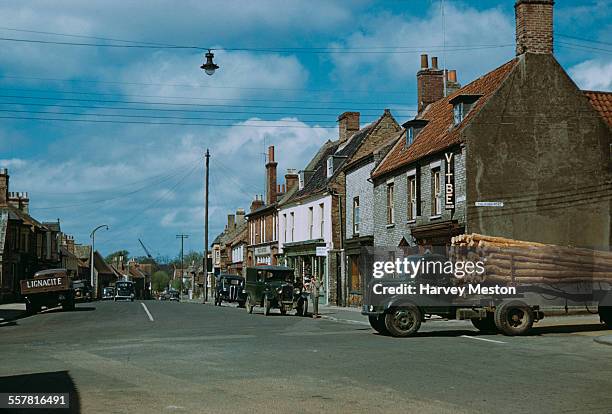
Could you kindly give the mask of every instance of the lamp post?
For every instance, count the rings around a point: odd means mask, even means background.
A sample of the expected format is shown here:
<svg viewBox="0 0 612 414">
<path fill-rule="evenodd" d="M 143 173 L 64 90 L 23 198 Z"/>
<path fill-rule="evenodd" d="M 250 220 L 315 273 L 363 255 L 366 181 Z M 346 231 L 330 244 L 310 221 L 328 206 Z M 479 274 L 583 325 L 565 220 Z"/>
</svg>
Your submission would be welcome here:
<svg viewBox="0 0 612 414">
<path fill-rule="evenodd" d="M 92 288 L 94 292 L 94 297 L 97 298 L 97 286 L 94 286 L 94 262 L 95 240 L 95 235 L 96 231 L 102 228 L 109 229 L 108 225 L 101 225 L 92 230 L 90 236 L 92 240 L 91 252 L 90 267 L 90 283 Z"/>
</svg>

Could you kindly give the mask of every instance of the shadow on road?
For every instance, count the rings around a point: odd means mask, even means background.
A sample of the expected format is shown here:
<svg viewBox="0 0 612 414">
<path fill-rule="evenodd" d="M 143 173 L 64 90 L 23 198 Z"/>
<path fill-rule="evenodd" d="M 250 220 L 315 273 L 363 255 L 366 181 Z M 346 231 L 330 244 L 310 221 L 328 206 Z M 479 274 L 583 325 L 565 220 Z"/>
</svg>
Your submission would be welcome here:
<svg viewBox="0 0 612 414">
<path fill-rule="evenodd" d="M 80 398 L 77 388 L 68 371 L 59 371 L 55 372 L 50 372 L 0 377 L 0 392 L 5 393 L 17 394 L 32 393 L 69 393 L 69 409 L 46 409 L 42 408 L 20 409 L 3 409 L 2 412 L 19 414 L 28 413 L 39 414 L 42 412 L 67 413 L 81 413 Z"/>
<path fill-rule="evenodd" d="M 96 310 L 96 308 L 91 306 L 83 307 L 77 307 L 76 308 L 70 311 L 65 311 L 60 307 L 54 308 L 40 312 L 43 314 L 61 313 L 68 312 L 83 312 L 92 311 Z"/>
<path fill-rule="evenodd" d="M 533 327 L 529 335 L 531 336 L 545 334 L 566 333 L 589 332 L 593 332 L 609 330 L 605 325 L 600 323 L 594 324 L 584 324 L 564 325 L 560 325 L 540 327 Z"/>
</svg>

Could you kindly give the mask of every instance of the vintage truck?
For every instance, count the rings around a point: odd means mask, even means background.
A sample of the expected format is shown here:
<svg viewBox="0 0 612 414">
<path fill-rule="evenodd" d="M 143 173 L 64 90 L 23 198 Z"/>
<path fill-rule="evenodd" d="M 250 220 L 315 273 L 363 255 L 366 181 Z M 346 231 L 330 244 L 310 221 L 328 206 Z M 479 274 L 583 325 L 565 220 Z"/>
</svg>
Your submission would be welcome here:
<svg viewBox="0 0 612 414">
<path fill-rule="evenodd" d="M 21 280 L 21 293 L 25 300 L 27 312 L 33 314 L 39 312 L 43 307 L 50 308 L 60 306 L 65 310 L 73 310 L 75 306 L 75 300 L 71 280 L 66 269 L 50 269 L 36 272 L 34 277 L 30 279 Z"/>
<path fill-rule="evenodd" d="M 374 275 L 366 278 L 365 298 L 362 314 L 367 315 L 372 328 L 380 333 L 400 337 L 414 336 L 428 316 L 437 316 L 447 319 L 469 319 L 478 330 L 486 332 L 499 332 L 510 336 L 527 334 L 534 324 L 550 312 L 564 311 L 568 313 L 583 311 L 599 315 L 601 322 L 612 328 L 612 252 L 606 251 L 551 245 L 475 234 L 456 236 L 447 255 L 431 253 L 408 255 L 404 259 L 409 263 L 420 264 L 420 269 L 441 269 L 451 262 L 455 270 L 451 275 L 439 271 L 426 274 L 422 272 L 414 275 L 391 273 L 379 278 Z M 482 272 L 473 271 L 457 274 L 458 264 L 465 266 L 469 262 L 482 265 Z M 428 293 L 433 286 L 438 289 L 434 294 Z"/>
</svg>

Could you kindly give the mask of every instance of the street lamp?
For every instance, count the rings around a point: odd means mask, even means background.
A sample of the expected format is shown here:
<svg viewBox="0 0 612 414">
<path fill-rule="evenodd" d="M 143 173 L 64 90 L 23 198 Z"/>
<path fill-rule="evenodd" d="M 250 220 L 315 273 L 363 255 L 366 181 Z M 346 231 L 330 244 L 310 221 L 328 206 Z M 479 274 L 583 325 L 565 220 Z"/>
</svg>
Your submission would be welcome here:
<svg viewBox="0 0 612 414">
<path fill-rule="evenodd" d="M 92 230 L 90 236 L 92 240 L 91 252 L 90 269 L 90 283 L 94 293 L 94 297 L 97 298 L 97 286 L 94 287 L 94 262 L 95 240 L 95 232 L 100 229 L 104 227 L 107 231 L 110 228 L 106 225 L 101 225 Z"/>
<path fill-rule="evenodd" d="M 213 62 L 214 55 L 211 51 L 210 48 L 207 53 L 205 55 L 206 61 L 201 67 L 205 72 L 206 74 L 210 76 L 214 74 L 216 70 L 220 67 Z"/>
</svg>

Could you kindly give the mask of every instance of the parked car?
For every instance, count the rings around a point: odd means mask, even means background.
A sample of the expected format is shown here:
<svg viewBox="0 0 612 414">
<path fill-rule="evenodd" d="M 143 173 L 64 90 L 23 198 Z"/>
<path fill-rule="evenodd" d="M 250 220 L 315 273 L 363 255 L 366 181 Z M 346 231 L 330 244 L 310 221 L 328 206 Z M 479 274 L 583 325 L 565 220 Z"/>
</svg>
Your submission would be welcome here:
<svg viewBox="0 0 612 414">
<path fill-rule="evenodd" d="M 246 300 L 246 292 L 244 287 L 245 281 L 243 277 L 238 275 L 224 274 L 217 276 L 215 295 L 215 305 L 221 306 L 222 302 L 237 303 L 239 307 L 244 307 Z"/>
<path fill-rule="evenodd" d="M 170 290 L 167 294 L 167 300 L 180 302 L 180 295 L 179 291 L 175 290 Z"/>
<path fill-rule="evenodd" d="M 300 283 L 295 283 L 294 269 L 282 266 L 267 266 L 248 267 L 246 273 L 246 280 L 245 284 L 246 296 L 245 306 L 248 313 L 252 313 L 254 306 L 262 306 L 264 309 L 264 315 L 269 315 L 272 308 L 278 308 L 283 315 L 295 308 L 297 315 L 305 316 L 307 311 L 307 294 Z"/>
<path fill-rule="evenodd" d="M 90 302 L 93 298 L 93 290 L 89 281 L 85 280 L 74 280 L 72 284 L 74 296 L 74 300 L 77 302 Z"/>
<path fill-rule="evenodd" d="M 114 298 L 115 296 L 115 288 L 111 286 L 109 287 L 104 287 L 102 293 L 102 300 L 109 300 Z"/>
<path fill-rule="evenodd" d="M 135 295 L 135 290 L 134 283 L 130 281 L 121 281 L 116 283 L 115 288 L 115 292 L 114 301 L 121 300 L 127 300 L 134 301 Z"/>
</svg>

